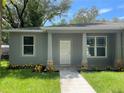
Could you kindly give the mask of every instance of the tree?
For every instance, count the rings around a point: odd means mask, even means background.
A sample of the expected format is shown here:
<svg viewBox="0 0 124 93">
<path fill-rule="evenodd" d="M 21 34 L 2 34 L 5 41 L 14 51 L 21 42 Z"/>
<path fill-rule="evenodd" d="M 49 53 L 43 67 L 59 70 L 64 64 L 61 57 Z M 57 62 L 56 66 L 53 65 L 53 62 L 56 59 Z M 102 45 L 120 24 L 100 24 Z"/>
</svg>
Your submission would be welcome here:
<svg viewBox="0 0 124 93">
<path fill-rule="evenodd" d="M 95 7 L 90 8 L 92 9 L 85 9 L 83 8 L 79 9 L 77 13 L 76 13 L 74 17 L 70 22 L 72 24 L 86 24 L 90 23 L 95 22 L 96 18 L 98 15 L 98 9 Z"/>
<path fill-rule="evenodd" d="M 4 0 L 0 0 L 0 57 L 1 55 L 1 51 L 2 39 L 2 6 L 3 8 L 6 1 Z M 1 62 L 0 65 L 1 67 Z"/>
<path fill-rule="evenodd" d="M 112 22 L 120 22 L 122 20 L 118 19 L 120 18 L 114 17 L 112 18 Z"/>
<path fill-rule="evenodd" d="M 2 8 L 4 1 L 2 0 L 0 0 L 0 55 L 1 57 L 1 50 L 2 38 L 1 37 L 2 37 L 1 33 L 2 35 Z"/>
<path fill-rule="evenodd" d="M 52 24 L 53 26 L 66 25 L 68 24 L 66 20 L 66 18 L 65 20 L 64 18 L 59 21 L 61 22 L 53 23 Z"/>
<path fill-rule="evenodd" d="M 14 3 L 13 0 L 8 0 L 8 1 L 5 7 L 6 7 L 4 11 L 3 19 L 10 24 L 12 28 L 29 27 L 35 27 L 44 26 L 44 25 L 48 20 L 52 20 L 55 16 L 62 16 L 62 14 L 66 12 L 69 8 L 71 3 L 71 0 L 14 0 Z"/>
<path fill-rule="evenodd" d="M 97 19 L 96 22 L 108 22 L 110 21 L 104 18 L 101 19 Z"/>
</svg>

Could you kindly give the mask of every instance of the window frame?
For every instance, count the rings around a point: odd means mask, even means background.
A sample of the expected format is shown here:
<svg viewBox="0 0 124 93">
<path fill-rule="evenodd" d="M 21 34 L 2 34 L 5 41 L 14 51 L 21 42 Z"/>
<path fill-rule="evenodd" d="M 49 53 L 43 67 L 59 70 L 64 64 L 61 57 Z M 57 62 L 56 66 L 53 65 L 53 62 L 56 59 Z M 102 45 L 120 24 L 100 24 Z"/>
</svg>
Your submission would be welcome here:
<svg viewBox="0 0 124 93">
<path fill-rule="evenodd" d="M 35 56 L 35 35 L 22 35 L 22 56 L 29 57 Z M 33 37 L 33 45 L 24 45 L 24 37 Z M 24 54 L 24 46 L 33 46 L 33 54 Z"/>
<path fill-rule="evenodd" d="M 108 57 L 108 53 L 107 50 L 108 50 L 108 39 L 107 39 L 107 36 L 87 36 L 87 39 L 88 39 L 88 37 L 94 38 L 95 41 L 94 41 L 94 46 L 89 46 L 87 45 L 87 51 L 88 51 L 88 48 L 92 47 L 91 48 L 94 48 L 94 56 L 88 56 L 88 53 L 87 56 L 88 58 L 107 58 Z M 99 38 L 99 37 L 101 38 L 101 37 L 104 37 L 105 38 L 105 42 L 106 42 L 105 46 L 99 46 L 97 45 L 97 38 Z M 105 48 L 105 56 L 97 56 L 97 48 L 100 48 L 101 47 L 101 48 Z M 87 44 L 87 43 L 86 44 Z"/>
</svg>

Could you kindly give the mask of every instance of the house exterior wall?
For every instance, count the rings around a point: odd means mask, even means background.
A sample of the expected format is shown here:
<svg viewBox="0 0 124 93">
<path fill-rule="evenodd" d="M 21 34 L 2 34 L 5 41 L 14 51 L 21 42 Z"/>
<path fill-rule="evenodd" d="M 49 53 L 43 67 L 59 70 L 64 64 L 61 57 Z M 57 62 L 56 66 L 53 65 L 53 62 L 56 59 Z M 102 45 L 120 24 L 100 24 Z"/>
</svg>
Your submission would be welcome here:
<svg viewBox="0 0 124 93">
<path fill-rule="evenodd" d="M 71 40 L 71 65 L 74 66 L 80 66 L 81 65 L 82 57 L 82 34 L 72 34 L 66 33 L 68 34 L 64 34 L 60 33 L 62 34 L 53 34 L 53 60 L 56 65 L 60 65 L 60 48 L 59 41 L 62 40 Z"/>
<path fill-rule="evenodd" d="M 122 52 L 123 50 L 122 54 L 123 64 L 124 62 L 124 30 L 122 33 Z"/>
<path fill-rule="evenodd" d="M 62 34 L 57 33 L 59 34 L 53 34 L 53 60 L 56 65 L 60 65 L 60 53 L 59 49 L 60 51 L 59 46 L 60 48 L 59 43 L 59 41 L 62 40 L 70 40 L 72 41 L 71 50 L 72 51 L 71 54 L 71 65 L 78 66 L 82 65 L 81 64 L 82 58 L 82 34 L 69 34 L 69 33 L 64 34 L 60 33 Z M 88 58 L 88 63 L 89 67 L 95 66 L 100 67 L 113 66 L 115 53 L 115 34 L 105 34 L 101 33 L 103 34 L 87 34 L 87 36 L 107 36 L 107 46 L 108 44 L 107 49 L 108 50 L 107 53 L 108 54 L 107 58 Z"/>
<path fill-rule="evenodd" d="M 115 50 L 115 38 L 116 34 L 88 34 L 88 36 L 107 36 L 107 57 L 105 58 L 88 58 L 88 65 L 90 68 L 94 67 L 98 67 L 102 68 L 103 66 L 103 68 L 107 66 L 113 66 L 114 64 Z"/>
<path fill-rule="evenodd" d="M 23 33 L 15 32 L 14 33 L 10 33 L 9 41 L 10 47 L 10 60 L 11 64 L 42 64 L 46 65 L 47 63 L 47 62 L 48 44 L 48 33 L 25 33 L 27 32 Z M 52 51 L 53 61 L 55 65 L 60 65 L 60 48 L 59 41 L 62 40 L 71 40 L 71 65 L 74 66 L 81 66 L 82 58 L 82 34 L 80 33 L 52 33 Z M 102 34 L 97 34 L 93 33 L 95 34 L 87 34 L 87 36 L 103 36 L 107 35 L 108 54 L 107 58 L 88 58 L 88 64 L 90 67 L 95 66 L 100 67 L 113 66 L 114 62 L 115 54 L 115 39 L 116 34 L 106 34 L 100 33 Z M 22 36 L 25 35 L 34 35 L 36 39 L 35 46 L 35 56 L 22 56 Z M 123 34 L 123 41 L 124 39 L 124 32 Z M 124 47 L 124 42 L 123 45 Z M 123 51 L 124 53 L 124 50 Z"/>
<path fill-rule="evenodd" d="M 40 64 L 38 63 L 43 64 L 47 64 L 47 33 L 22 33 L 17 32 L 13 33 L 10 33 L 9 39 L 10 49 L 10 63 L 13 64 Z M 22 36 L 25 35 L 31 35 L 35 36 L 35 55 L 33 56 L 22 56 Z"/>
</svg>

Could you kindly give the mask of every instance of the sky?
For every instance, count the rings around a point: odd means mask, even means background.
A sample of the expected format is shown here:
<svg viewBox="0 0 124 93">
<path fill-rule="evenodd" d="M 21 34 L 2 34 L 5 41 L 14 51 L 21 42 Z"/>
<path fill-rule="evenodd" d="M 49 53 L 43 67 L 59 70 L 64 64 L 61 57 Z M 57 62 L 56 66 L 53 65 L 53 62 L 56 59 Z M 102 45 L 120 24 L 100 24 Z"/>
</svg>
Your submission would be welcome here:
<svg viewBox="0 0 124 93">
<path fill-rule="evenodd" d="M 124 19 L 124 0 L 72 0 L 72 3 L 70 8 L 66 14 L 66 16 L 61 18 L 57 17 L 55 18 L 54 22 L 58 22 L 63 18 L 67 20 L 68 21 L 72 19 L 75 13 L 77 13 L 77 11 L 81 8 L 87 8 L 89 9 L 94 6 L 98 8 L 99 12 L 99 14 L 97 18 L 97 19 L 101 19 L 103 18 L 109 20 L 110 20 L 115 17 L 119 18 L 120 19 Z M 49 22 L 48 21 L 47 25 L 51 24 Z"/>
</svg>

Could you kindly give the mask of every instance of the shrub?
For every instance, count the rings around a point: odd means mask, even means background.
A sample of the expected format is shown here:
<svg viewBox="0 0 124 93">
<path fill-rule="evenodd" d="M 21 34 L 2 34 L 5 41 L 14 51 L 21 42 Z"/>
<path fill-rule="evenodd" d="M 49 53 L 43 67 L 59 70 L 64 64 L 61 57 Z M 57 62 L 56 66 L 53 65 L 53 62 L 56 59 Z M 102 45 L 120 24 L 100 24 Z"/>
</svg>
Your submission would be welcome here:
<svg viewBox="0 0 124 93">
<path fill-rule="evenodd" d="M 47 68 L 46 70 L 50 72 L 52 72 L 56 71 L 56 69 L 53 63 L 48 63 Z"/>
<path fill-rule="evenodd" d="M 34 66 L 33 71 L 34 72 L 43 72 L 46 68 L 47 67 L 41 64 L 38 64 Z"/>
<path fill-rule="evenodd" d="M 116 62 L 115 67 L 117 71 L 124 71 L 124 67 L 122 62 L 121 61 L 117 61 L 119 62 Z"/>
<path fill-rule="evenodd" d="M 19 65 L 13 64 L 9 64 L 8 69 L 25 69 L 34 68 L 34 65 L 30 64 Z"/>
<path fill-rule="evenodd" d="M 92 69 L 94 71 L 99 71 L 100 70 L 99 67 L 95 66 L 93 66 Z"/>
<path fill-rule="evenodd" d="M 110 71 L 112 71 L 113 70 L 111 66 L 107 66 L 106 65 L 105 70 Z"/>
<path fill-rule="evenodd" d="M 88 69 L 88 67 L 84 66 L 82 66 L 81 69 L 81 71 L 87 71 Z"/>
<path fill-rule="evenodd" d="M 83 71 L 87 71 L 88 69 L 88 64 L 87 63 L 83 63 L 81 67 L 82 72 Z"/>
</svg>

